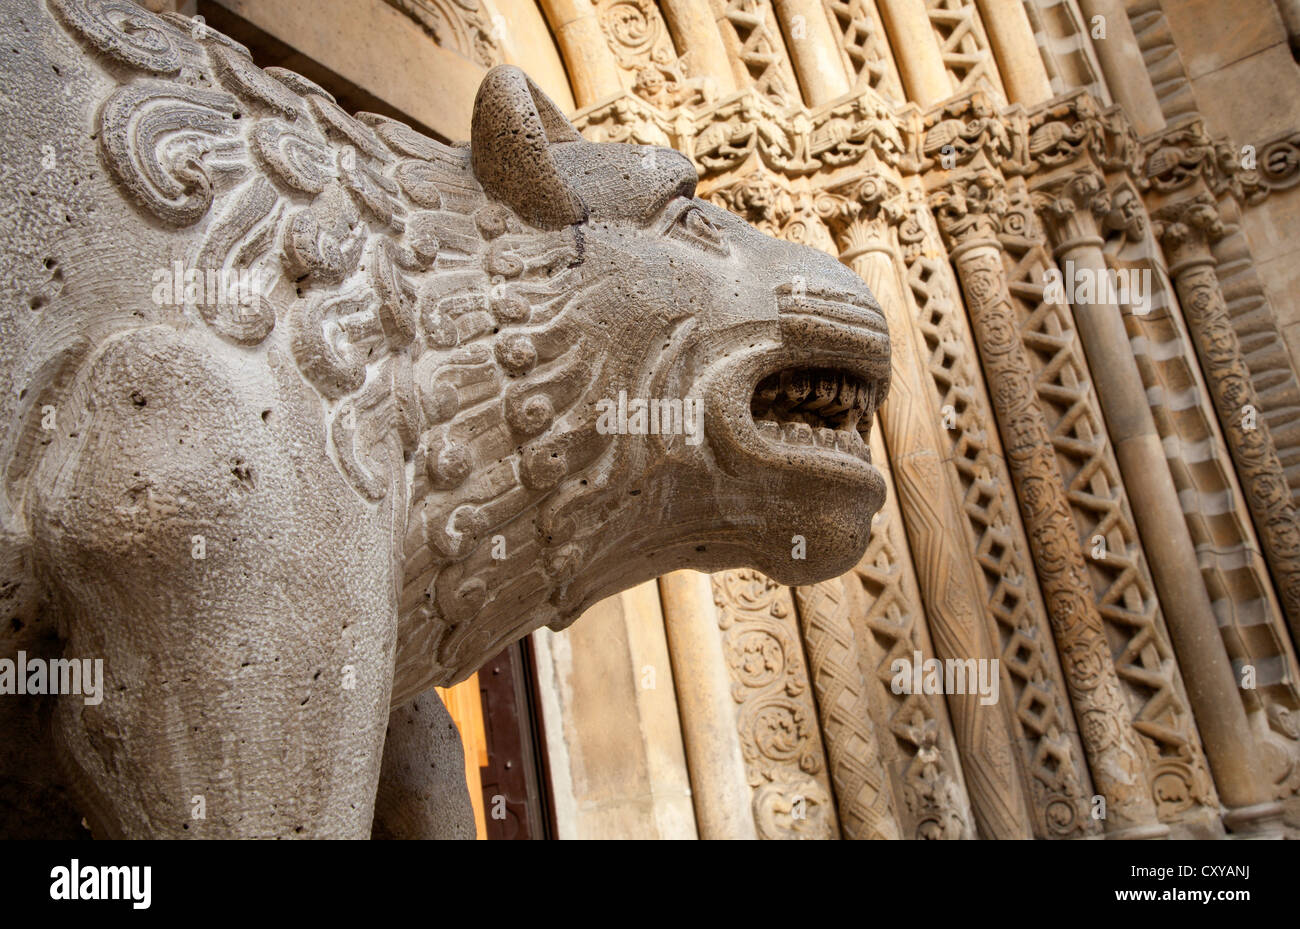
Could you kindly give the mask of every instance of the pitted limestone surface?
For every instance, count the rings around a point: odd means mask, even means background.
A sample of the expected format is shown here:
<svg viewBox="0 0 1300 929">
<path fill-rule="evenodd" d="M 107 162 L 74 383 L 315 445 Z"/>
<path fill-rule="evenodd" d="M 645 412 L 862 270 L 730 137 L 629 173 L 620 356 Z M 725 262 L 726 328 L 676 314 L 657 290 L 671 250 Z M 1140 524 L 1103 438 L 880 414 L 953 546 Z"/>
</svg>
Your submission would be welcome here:
<svg viewBox="0 0 1300 929">
<path fill-rule="evenodd" d="M 518 68 L 494 68 L 477 94 L 470 144 L 446 146 L 382 116 L 346 114 L 325 90 L 286 70 L 257 68 L 241 45 L 181 16 L 154 16 L 125 0 L 21 0 L 0 31 L 23 55 L 5 59 L 4 145 L 26 180 L 5 190 L 0 359 L 4 411 L 3 594 L 14 619 L 0 634 L 4 655 L 24 649 L 104 658 L 106 699 L 95 708 L 61 696 L 53 709 L 52 743 L 78 807 L 99 835 L 368 835 L 389 711 L 431 688 L 464 679 L 506 644 L 544 625 L 560 629 L 598 599 L 675 568 L 755 567 L 786 584 L 810 583 L 849 570 L 861 555 L 885 486 L 866 453 L 866 431 L 889 382 L 889 341 L 881 311 L 862 280 L 825 253 L 771 238 L 694 196 L 696 171 L 680 153 L 652 147 L 589 143 Z M 792 558 L 791 535 L 803 536 L 806 558 Z"/>
</svg>

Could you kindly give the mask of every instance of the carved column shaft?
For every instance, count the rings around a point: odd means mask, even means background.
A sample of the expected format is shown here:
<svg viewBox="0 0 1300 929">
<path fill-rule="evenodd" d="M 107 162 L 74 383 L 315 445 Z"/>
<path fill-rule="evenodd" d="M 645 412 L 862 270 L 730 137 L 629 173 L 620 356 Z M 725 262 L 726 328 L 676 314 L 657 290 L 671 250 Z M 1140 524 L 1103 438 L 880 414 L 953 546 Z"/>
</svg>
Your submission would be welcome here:
<svg viewBox="0 0 1300 929">
<path fill-rule="evenodd" d="M 1094 790 L 1087 772 L 1087 758 L 1071 711 L 1068 688 L 1054 642 L 1044 593 L 1040 590 L 1029 542 L 1023 525 L 959 287 L 919 184 L 907 195 L 911 206 L 897 232 L 906 270 L 908 308 L 922 367 L 927 373 L 935 409 L 941 413 L 948 470 L 961 497 L 978 576 L 983 580 L 990 634 L 1000 652 L 1003 688 L 1015 721 L 1032 802 L 1039 818 L 1034 825 L 1036 834 L 1054 837 L 1080 837 L 1101 832 L 1102 824 L 1091 816 Z"/>
<path fill-rule="evenodd" d="M 1067 275 L 1096 283 L 1087 290 L 1075 289 L 1074 319 L 1092 370 L 1105 373 L 1095 383 L 1141 535 L 1147 542 L 1148 562 L 1165 612 L 1192 706 L 1221 796 L 1230 807 L 1250 807 L 1268 800 L 1268 791 L 1258 780 L 1254 744 L 1200 570 L 1118 306 L 1109 297 L 1108 274 L 1093 206 L 1105 211 L 1104 180 L 1094 173 L 1081 173 L 1054 184 L 1055 197 L 1040 194 L 1047 206 L 1047 226 Z M 1092 293 L 1087 301 L 1078 295 Z"/>
<path fill-rule="evenodd" d="M 1121 105 L 1139 134 L 1144 136 L 1164 128 L 1165 119 L 1145 64 L 1141 48 L 1131 26 L 1123 0 L 1079 0 L 1080 9 L 1089 21 L 1089 33 L 1100 16 L 1100 24 L 1105 28 L 1105 38 L 1093 40 L 1092 44 L 1102 68 L 1112 98 Z"/>
<path fill-rule="evenodd" d="M 799 98 L 798 81 L 771 0 L 711 0 L 717 28 L 735 75 L 738 88 L 753 86 L 761 93 L 783 103 L 796 103 Z"/>
<path fill-rule="evenodd" d="M 870 712 L 869 698 L 861 667 L 861 655 L 850 618 L 851 601 L 843 578 L 795 590 L 795 598 L 812 678 L 844 837 L 855 839 L 898 839 L 899 827 L 892 808 L 889 785 L 881 763 L 879 746 Z"/>
<path fill-rule="evenodd" d="M 833 796 L 834 790 L 813 690 L 792 591 L 751 568 L 722 571 L 711 576 L 716 614 L 748 783 L 751 789 L 751 810 L 759 839 L 825 839 L 841 837 Z M 871 797 L 872 811 L 850 801 L 849 808 L 868 817 L 880 812 L 878 796 Z M 846 789 L 862 786 L 845 780 Z"/>
<path fill-rule="evenodd" d="M 1018 179 L 1007 182 L 1008 211 L 998 224 L 997 237 L 1022 344 L 1034 372 L 1033 388 L 1037 404 L 1048 421 L 1053 448 L 1079 538 L 1089 553 L 1088 568 L 1097 608 L 1105 623 L 1113 657 L 1152 771 L 1153 794 L 1160 820 L 1185 831 L 1221 830 L 1211 779 L 1182 683 L 1117 461 L 1069 308 L 1048 300 L 1047 277 L 1055 268 L 1028 194 Z"/>
<path fill-rule="evenodd" d="M 696 572 L 678 570 L 659 579 L 666 630 L 689 770 L 699 836 L 706 839 L 757 839 L 745 766 L 738 732 L 730 679 L 720 637 L 710 576 Z"/>
<path fill-rule="evenodd" d="M 1208 243 L 1219 227 L 1216 208 L 1207 193 L 1162 207 L 1156 214 L 1157 227 L 1189 330 L 1230 451 L 1235 464 L 1294 639 L 1300 643 L 1300 523 L 1268 425 L 1260 414 L 1261 403 L 1252 382 L 1214 267 L 1216 263 Z"/>
<path fill-rule="evenodd" d="M 1107 263 L 1113 273 L 1150 274 L 1153 287 L 1146 297 L 1129 297 L 1133 312 L 1124 307 L 1126 327 L 1175 486 L 1226 651 L 1236 674 L 1249 666 L 1257 672 L 1256 687 L 1239 690 L 1266 764 L 1264 774 L 1279 800 L 1293 795 L 1300 784 L 1300 734 L 1293 717 L 1300 704 L 1300 675 L 1285 618 L 1209 393 L 1179 311 L 1171 281 L 1168 288 L 1152 267 L 1158 264 L 1159 243 L 1147 235 L 1148 221 L 1136 193 L 1126 183 L 1112 190 L 1114 204 L 1105 224 Z"/>
<path fill-rule="evenodd" d="M 962 518 L 961 507 L 945 474 L 940 440 L 935 433 L 939 422 L 926 401 L 929 391 L 910 346 L 911 324 L 903 310 L 905 304 L 889 252 L 873 249 L 843 256 L 853 269 L 866 280 L 883 308 L 894 340 L 894 366 L 890 395 L 880 411 L 915 563 L 936 655 L 943 659 L 995 658 L 997 654 L 989 640 L 983 619 L 984 607 L 970 557 L 953 535 Z M 983 837 L 1029 838 L 1031 818 L 1015 759 L 1016 755 L 1005 710 L 996 705 L 983 706 L 976 694 L 953 694 L 947 698 L 978 827 Z"/>
<path fill-rule="evenodd" d="M 619 90 L 621 86 L 619 69 L 606 41 L 593 3 L 589 0 L 539 0 L 561 49 L 577 106 L 581 108 Z"/>
<path fill-rule="evenodd" d="M 880 753 L 894 797 L 894 813 L 905 837 L 920 839 L 974 839 L 974 822 L 948 713 L 941 694 L 894 692 L 892 662 L 900 656 L 912 659 L 919 651 L 926 661 L 934 656 L 892 475 L 887 467 L 881 469 L 887 488 L 885 503 L 874 519 L 868 549 L 851 575 L 845 577 L 854 606 L 851 615 L 880 740 Z M 871 445 L 874 460 L 884 463 L 888 457 L 879 429 L 873 429 Z"/>
<path fill-rule="evenodd" d="M 1000 75 L 1011 102 L 1030 106 L 1045 101 L 1053 96 L 1050 82 L 1023 4 L 1019 2 L 1007 3 L 1000 0 L 979 0 L 978 7 L 988 32 Z"/>
<path fill-rule="evenodd" d="M 713 80 L 719 97 L 725 97 L 737 89 L 736 80 L 708 0 L 660 0 L 660 7 L 678 50 L 690 56 L 690 72 L 692 76 Z"/>
<path fill-rule="evenodd" d="M 780 21 L 805 103 L 811 106 L 817 106 L 849 92 L 850 86 L 847 74 L 821 0 L 773 0 L 776 14 Z"/>
<path fill-rule="evenodd" d="M 942 198 L 948 206 L 940 208 L 941 227 L 954 244 L 951 252 L 967 301 L 984 367 L 993 387 L 992 394 L 1010 470 L 1020 498 L 1031 547 L 1049 609 L 1058 649 L 1097 788 L 1107 800 L 1107 831 L 1135 839 L 1167 835 L 1168 828 L 1159 824 L 1151 796 L 1144 754 L 1134 737 L 1133 720 L 1124 700 L 1102 620 L 1093 601 L 1084 558 L 1057 465 L 1046 421 L 1033 396 L 1033 372 L 1021 344 L 1001 255 L 992 236 L 993 227 L 981 228 L 980 218 Z"/>
<path fill-rule="evenodd" d="M 931 27 L 924 0 L 880 0 L 879 4 L 908 98 L 923 107 L 927 107 L 949 96 L 951 88 L 938 43 Z"/>
</svg>

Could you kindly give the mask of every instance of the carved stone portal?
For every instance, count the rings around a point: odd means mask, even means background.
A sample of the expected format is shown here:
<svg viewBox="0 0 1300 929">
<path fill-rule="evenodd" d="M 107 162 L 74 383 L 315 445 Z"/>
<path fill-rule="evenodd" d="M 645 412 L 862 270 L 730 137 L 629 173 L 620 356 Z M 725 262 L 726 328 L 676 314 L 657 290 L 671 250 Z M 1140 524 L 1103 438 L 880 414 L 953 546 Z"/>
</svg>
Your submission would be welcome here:
<svg viewBox="0 0 1300 929">
<path fill-rule="evenodd" d="M 240 44 L 177 15 L 153 16 L 127 0 L 17 0 L 0 30 L 28 52 L 5 61 L 7 152 L 6 215 L 22 217 L 0 244 L 0 373 L 6 430 L 0 450 L 0 582 L 13 618 L 0 633 L 0 658 L 102 661 L 102 693 L 5 702 L 0 726 L 32 741 L 21 771 L 0 771 L 5 788 L 33 780 L 57 785 L 18 803 L 71 803 L 98 836 L 369 836 L 389 709 L 467 676 L 506 644 L 544 625 L 560 629 L 596 600 L 673 569 L 758 569 L 784 585 L 810 584 L 848 572 L 859 561 L 885 490 L 864 438 L 889 381 L 889 341 L 882 312 L 862 280 L 828 254 L 768 237 L 695 195 L 696 169 L 671 149 L 587 142 L 519 69 L 488 72 L 476 100 L 471 143 L 446 147 L 382 116 L 346 114 L 324 89 L 289 71 L 257 68 Z"/>
</svg>

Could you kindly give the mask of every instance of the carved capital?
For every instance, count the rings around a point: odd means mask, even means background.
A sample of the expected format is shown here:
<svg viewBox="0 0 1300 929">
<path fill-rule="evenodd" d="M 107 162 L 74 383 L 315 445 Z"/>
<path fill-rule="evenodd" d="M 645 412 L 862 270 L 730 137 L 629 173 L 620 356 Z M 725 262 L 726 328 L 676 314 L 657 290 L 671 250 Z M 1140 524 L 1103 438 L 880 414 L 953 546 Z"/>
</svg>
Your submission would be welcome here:
<svg viewBox="0 0 1300 929">
<path fill-rule="evenodd" d="M 741 167 L 753 156 L 769 169 L 787 176 L 802 176 L 817 170 L 821 163 L 810 154 L 814 120 L 803 109 L 781 108 L 752 88 L 716 107 L 691 118 L 691 137 L 689 145 L 679 142 L 679 147 L 694 160 L 702 177 L 720 174 Z"/>
<path fill-rule="evenodd" d="M 977 92 L 950 102 L 926 115 L 923 129 L 922 152 L 925 161 L 923 167 L 950 170 L 972 164 L 981 154 L 991 166 L 1018 165 L 1024 161 L 1025 139 L 1011 116 L 1000 114 L 986 95 Z"/>
<path fill-rule="evenodd" d="M 1034 170 L 1052 169 L 1081 160 L 1090 160 L 1106 171 L 1123 170 L 1135 175 L 1140 174 L 1142 150 L 1135 131 L 1118 105 L 1103 109 L 1093 95 L 1079 92 L 1063 101 L 1051 104 L 1032 113 L 1029 118 L 1028 156 Z"/>
<path fill-rule="evenodd" d="M 1134 189 L 1126 184 L 1122 184 L 1110 194 L 1110 208 L 1104 219 L 1103 232 L 1123 232 L 1128 239 L 1135 240 L 1144 236 L 1147 228 L 1148 220 L 1146 209 L 1140 196 Z"/>
<path fill-rule="evenodd" d="M 832 168 L 858 163 L 871 155 L 884 164 L 901 168 L 914 168 L 919 160 L 913 150 L 919 140 L 918 134 L 912 131 L 907 118 L 902 118 L 872 94 L 863 94 L 814 118 L 812 148 L 822 166 Z"/>
<path fill-rule="evenodd" d="M 1184 190 L 1200 179 L 1216 197 L 1231 196 L 1243 203 L 1257 203 L 1268 193 L 1259 170 L 1248 170 L 1242 163 L 1241 150 L 1228 140 L 1211 138 L 1202 122 L 1198 119 L 1177 127 L 1148 144 L 1144 175 L 1153 190 L 1162 193 Z M 1279 168 L 1284 168 L 1287 157 L 1284 150 L 1281 155 L 1274 154 L 1273 159 Z"/>
<path fill-rule="evenodd" d="M 1102 173 L 1090 168 L 1081 168 L 1034 188 L 1031 198 L 1034 208 L 1042 219 L 1052 242 L 1059 247 L 1065 247 L 1080 240 L 1090 239 L 1100 242 L 1100 233 L 1107 217 L 1112 211 L 1111 198 Z"/>
<path fill-rule="evenodd" d="M 906 198 L 898 182 L 882 174 L 874 173 L 860 176 L 818 193 L 819 213 L 825 218 L 839 241 L 840 249 L 846 260 L 852 255 L 871 248 L 889 248 L 892 242 L 891 229 L 901 224 L 908 216 Z"/>
<path fill-rule="evenodd" d="M 993 244 L 1010 207 L 1005 181 L 993 171 L 980 171 L 954 180 L 930 193 L 929 204 L 935 215 L 946 243 L 951 251 L 981 243 Z"/>
<path fill-rule="evenodd" d="M 688 119 L 686 125 L 680 125 L 642 100 L 630 94 L 624 94 L 608 102 L 585 111 L 574 120 L 575 125 L 590 141 L 680 147 L 689 155 L 689 149 L 683 146 L 682 140 L 690 139 L 694 133 Z"/>
<path fill-rule="evenodd" d="M 1179 269 L 1190 264 L 1211 263 L 1215 260 L 1210 251 L 1210 244 L 1223 236 L 1226 232 L 1214 199 L 1209 193 L 1201 193 L 1195 196 L 1167 204 L 1153 213 L 1153 230 L 1165 250 L 1171 272 L 1176 274 Z"/>
<path fill-rule="evenodd" d="M 750 223 L 772 234 L 776 234 L 793 212 L 793 203 L 790 193 L 770 175 L 764 172 L 754 172 L 724 186 L 720 186 L 705 195 L 705 199 L 744 218 Z"/>
<path fill-rule="evenodd" d="M 1215 147 L 1202 123 L 1197 119 L 1168 132 L 1148 144 L 1144 174 L 1154 190 L 1164 194 L 1190 186 L 1197 178 L 1203 178 L 1214 170 Z"/>
</svg>

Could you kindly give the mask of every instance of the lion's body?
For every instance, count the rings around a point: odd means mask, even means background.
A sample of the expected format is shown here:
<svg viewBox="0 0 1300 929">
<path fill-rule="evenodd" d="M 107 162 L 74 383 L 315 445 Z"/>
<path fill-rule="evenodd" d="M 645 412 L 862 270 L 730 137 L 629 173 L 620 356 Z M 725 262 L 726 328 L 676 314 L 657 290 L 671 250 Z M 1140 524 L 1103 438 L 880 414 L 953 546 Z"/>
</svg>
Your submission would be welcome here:
<svg viewBox="0 0 1300 929">
<path fill-rule="evenodd" d="M 775 574 L 785 570 L 751 540 L 757 526 L 801 518 L 795 462 L 813 455 L 745 448 L 753 383 L 787 357 L 884 380 L 887 353 L 853 361 L 843 331 L 813 337 L 809 309 L 772 296 L 789 277 L 850 295 L 869 314 L 865 288 L 830 259 L 767 238 L 692 201 L 694 171 L 674 152 L 586 144 L 517 71 L 493 71 L 480 94 L 473 148 L 441 145 L 383 117 L 353 119 L 302 77 L 258 70 L 236 43 L 179 19 L 159 20 L 120 0 L 22 0 L 0 29 L 7 45 L 27 50 L 1 103 L 8 158 L 0 329 L 0 402 L 6 422 L 0 546 L 5 616 L 0 655 L 103 659 L 103 701 L 1 698 L 0 724 L 11 737 L 0 770 L 1 797 L 53 780 L 54 757 L 79 810 L 102 835 L 368 835 L 389 707 L 469 674 L 504 645 L 546 623 L 561 627 L 595 599 L 672 568 L 754 563 Z M 714 393 L 709 443 L 697 448 L 680 434 L 630 440 L 594 427 L 598 401 L 622 391 L 642 398 Z M 792 578 L 844 569 L 865 543 L 865 515 L 879 505 L 877 479 L 843 454 L 817 476 L 856 489 L 863 503 L 844 518 L 813 516 L 806 534 L 835 555 L 789 569 Z M 881 391 L 848 395 L 868 416 Z M 62 803 L 59 786 L 28 805 Z"/>
</svg>

